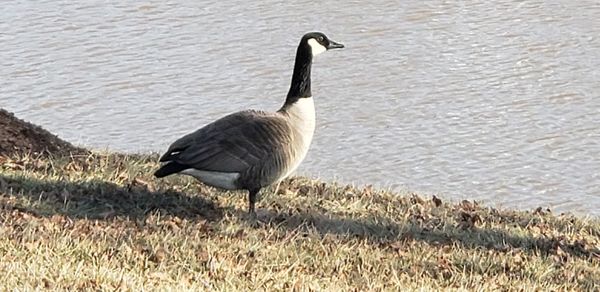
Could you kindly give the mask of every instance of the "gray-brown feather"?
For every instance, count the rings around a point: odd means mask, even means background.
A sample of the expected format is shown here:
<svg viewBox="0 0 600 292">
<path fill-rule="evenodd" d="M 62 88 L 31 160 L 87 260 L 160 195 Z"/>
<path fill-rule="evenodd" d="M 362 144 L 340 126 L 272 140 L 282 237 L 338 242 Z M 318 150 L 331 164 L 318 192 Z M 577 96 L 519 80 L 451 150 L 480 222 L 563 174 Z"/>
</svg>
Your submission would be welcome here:
<svg viewBox="0 0 600 292">
<path fill-rule="evenodd" d="M 236 185 L 241 188 L 262 187 L 270 184 L 277 180 L 287 168 L 286 161 L 295 154 L 291 152 L 293 131 L 285 117 L 279 113 L 271 113 L 250 110 L 235 113 L 224 117 L 202 128 L 175 141 L 161 160 L 166 161 L 174 161 L 201 170 L 221 172 L 234 172 L 241 173 Z"/>
</svg>

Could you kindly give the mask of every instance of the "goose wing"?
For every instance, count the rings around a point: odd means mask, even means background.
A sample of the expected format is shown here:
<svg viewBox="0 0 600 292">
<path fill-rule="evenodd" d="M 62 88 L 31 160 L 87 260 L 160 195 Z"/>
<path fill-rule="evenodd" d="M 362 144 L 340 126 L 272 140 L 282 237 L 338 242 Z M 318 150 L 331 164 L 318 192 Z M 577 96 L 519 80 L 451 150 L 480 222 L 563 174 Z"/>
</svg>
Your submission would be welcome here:
<svg viewBox="0 0 600 292">
<path fill-rule="evenodd" d="M 206 126 L 175 141 L 160 159 L 161 162 L 174 161 L 196 169 L 223 172 L 241 172 L 268 159 L 283 150 L 285 146 L 291 144 L 290 128 L 286 121 L 276 113 L 270 114 L 259 111 L 243 111 L 226 116 Z"/>
</svg>

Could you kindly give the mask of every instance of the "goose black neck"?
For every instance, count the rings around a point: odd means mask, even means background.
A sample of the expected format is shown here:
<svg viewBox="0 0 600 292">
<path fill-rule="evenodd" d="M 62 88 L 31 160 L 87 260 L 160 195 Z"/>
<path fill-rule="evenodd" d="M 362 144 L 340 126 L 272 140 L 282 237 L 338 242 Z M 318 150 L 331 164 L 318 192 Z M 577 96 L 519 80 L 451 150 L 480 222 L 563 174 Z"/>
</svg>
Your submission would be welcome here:
<svg viewBox="0 0 600 292">
<path fill-rule="evenodd" d="M 301 43 L 298 47 L 291 84 L 284 107 L 293 104 L 301 98 L 312 97 L 311 88 L 311 75 L 312 53 L 309 45 L 305 43 Z"/>
</svg>

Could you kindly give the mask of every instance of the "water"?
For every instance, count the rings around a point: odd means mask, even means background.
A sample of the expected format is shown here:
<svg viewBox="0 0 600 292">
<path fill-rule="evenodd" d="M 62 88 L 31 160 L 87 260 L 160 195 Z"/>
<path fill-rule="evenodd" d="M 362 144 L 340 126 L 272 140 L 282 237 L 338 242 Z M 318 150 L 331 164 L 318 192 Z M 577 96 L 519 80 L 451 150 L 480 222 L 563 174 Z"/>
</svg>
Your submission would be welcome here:
<svg viewBox="0 0 600 292">
<path fill-rule="evenodd" d="M 318 119 L 316 136 L 308 156 L 299 169 L 299 174 L 437 195 L 451 200 L 474 199 L 497 206 L 526 209 L 542 206 L 582 214 L 600 215 L 600 1 L 427 1 L 321 2 L 307 1 L 283 2 L 211 1 L 13 1 L 0 7 L 0 106 L 42 126 L 70 141 L 94 148 L 133 152 L 163 151 L 174 139 L 230 112 L 250 108 L 275 110 L 281 105 L 288 88 L 296 45 L 302 33 L 319 29 L 347 47 L 318 56 L 313 67 L 313 87 Z"/>
</svg>

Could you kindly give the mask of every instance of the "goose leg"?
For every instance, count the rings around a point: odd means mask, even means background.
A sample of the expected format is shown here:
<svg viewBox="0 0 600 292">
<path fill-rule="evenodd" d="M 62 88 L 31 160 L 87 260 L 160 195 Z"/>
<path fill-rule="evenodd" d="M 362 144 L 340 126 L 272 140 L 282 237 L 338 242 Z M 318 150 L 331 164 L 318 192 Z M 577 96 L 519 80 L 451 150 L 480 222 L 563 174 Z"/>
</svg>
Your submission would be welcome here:
<svg viewBox="0 0 600 292">
<path fill-rule="evenodd" d="M 257 195 L 260 190 L 260 188 L 256 188 L 258 189 L 250 189 L 249 192 L 249 214 L 252 218 L 256 219 L 257 217 L 255 210 L 255 204 Z"/>
</svg>

